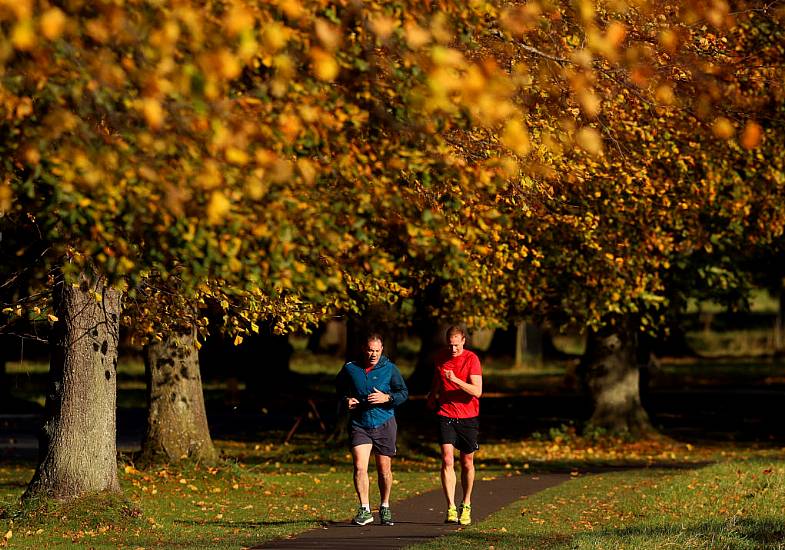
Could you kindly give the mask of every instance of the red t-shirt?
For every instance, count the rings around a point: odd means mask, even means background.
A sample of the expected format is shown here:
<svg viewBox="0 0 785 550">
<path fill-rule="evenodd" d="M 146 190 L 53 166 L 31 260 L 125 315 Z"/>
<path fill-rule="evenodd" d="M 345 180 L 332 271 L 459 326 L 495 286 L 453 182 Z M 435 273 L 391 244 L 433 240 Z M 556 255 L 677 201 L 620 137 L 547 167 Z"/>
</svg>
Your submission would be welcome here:
<svg viewBox="0 0 785 550">
<path fill-rule="evenodd" d="M 470 383 L 470 375 L 482 375 L 480 361 L 476 354 L 468 350 L 464 349 L 460 356 L 452 357 L 448 354 L 441 355 L 436 362 L 436 367 L 434 385 L 439 395 L 439 408 L 436 414 L 452 418 L 470 418 L 479 416 L 479 399 L 470 395 L 453 382 L 448 381 L 445 374 L 445 370 L 452 370 L 458 379 Z"/>
</svg>

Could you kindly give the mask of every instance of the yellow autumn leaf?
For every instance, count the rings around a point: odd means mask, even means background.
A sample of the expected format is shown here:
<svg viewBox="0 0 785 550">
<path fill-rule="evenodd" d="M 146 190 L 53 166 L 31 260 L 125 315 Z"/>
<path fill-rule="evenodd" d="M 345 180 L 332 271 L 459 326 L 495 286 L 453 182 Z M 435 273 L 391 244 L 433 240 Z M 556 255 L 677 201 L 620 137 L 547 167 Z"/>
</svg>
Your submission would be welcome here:
<svg viewBox="0 0 785 550">
<path fill-rule="evenodd" d="M 224 25 L 227 31 L 230 36 L 235 36 L 248 29 L 252 29 L 254 24 L 253 14 L 243 6 L 234 4 L 227 12 L 224 18 Z"/>
<path fill-rule="evenodd" d="M 156 129 L 160 128 L 164 119 L 164 114 L 163 109 L 159 101 L 153 98 L 143 98 L 141 107 L 143 115 L 147 123 L 151 128 Z"/>
<path fill-rule="evenodd" d="M 655 91 L 655 97 L 657 101 L 665 105 L 669 105 L 673 104 L 674 100 L 674 94 L 673 89 L 670 85 L 666 84 L 661 84 Z"/>
<path fill-rule="evenodd" d="M 733 123 L 728 119 L 724 117 L 718 117 L 714 122 L 712 126 L 712 130 L 715 136 L 721 139 L 727 139 L 733 136 L 735 129 Z"/>
<path fill-rule="evenodd" d="M 314 73 L 318 79 L 325 81 L 331 81 L 335 79 L 339 72 L 340 68 L 335 58 L 327 52 L 318 48 L 314 48 L 311 53 L 312 62 Z"/>
<path fill-rule="evenodd" d="M 594 118 L 599 114 L 601 105 L 601 100 L 596 94 L 589 90 L 582 90 L 578 95 L 578 99 L 585 114 L 590 117 Z"/>
<path fill-rule="evenodd" d="M 47 315 L 48 320 L 53 323 L 58 321 L 59 319 L 58 317 L 51 313 Z"/>
<path fill-rule="evenodd" d="M 212 225 L 222 222 L 221 221 L 229 211 L 231 207 L 231 204 L 227 197 L 220 191 L 214 191 L 211 196 L 210 200 L 207 207 L 207 222 Z"/>
<path fill-rule="evenodd" d="M 760 144 L 762 137 L 762 127 L 757 123 L 753 121 L 748 121 L 746 124 L 741 136 L 740 143 L 746 149 L 752 149 L 756 147 Z"/>
<path fill-rule="evenodd" d="M 60 37 L 65 26 L 66 18 L 63 12 L 59 9 L 55 7 L 48 10 L 40 17 L 40 25 L 41 31 L 45 38 L 50 40 L 54 40 Z"/>
<path fill-rule="evenodd" d="M 374 34 L 382 41 L 386 40 L 394 31 L 398 23 L 397 21 L 389 17 L 381 15 L 377 15 L 370 18 L 369 25 Z"/>
<path fill-rule="evenodd" d="M 19 50 L 26 51 L 30 50 L 36 45 L 36 35 L 31 22 L 28 18 L 24 20 L 20 21 L 13 27 L 11 34 L 11 41 L 14 47 Z"/>
<path fill-rule="evenodd" d="M 317 37 L 324 47 L 329 51 L 335 50 L 341 44 L 342 37 L 339 30 L 336 26 L 329 23 L 323 19 L 317 19 L 314 24 L 314 29 Z"/>
<path fill-rule="evenodd" d="M 601 155 L 603 151 L 602 138 L 598 131 L 596 129 L 588 127 L 582 127 L 576 135 L 576 141 L 578 145 L 589 153 L 596 156 Z"/>
<path fill-rule="evenodd" d="M 425 29 L 414 23 L 409 22 L 404 27 L 405 36 L 407 44 L 411 49 L 417 49 L 429 43 L 431 39 L 431 34 Z"/>
<path fill-rule="evenodd" d="M 501 139 L 503 144 L 519 156 L 524 156 L 530 151 L 530 142 L 528 133 L 522 122 L 517 119 L 512 119 L 505 126 Z"/>
<path fill-rule="evenodd" d="M 299 19 L 304 15 L 305 11 L 301 3 L 297 0 L 281 0 L 278 5 L 282 11 L 288 18 L 295 19 Z"/>
<path fill-rule="evenodd" d="M 617 21 L 613 21 L 607 28 L 606 33 L 606 39 L 609 46 L 613 48 L 618 48 L 622 43 L 626 35 L 626 29 L 625 25 Z"/>
<path fill-rule="evenodd" d="M 234 345 L 236 346 L 240 345 L 243 341 L 243 337 L 241 335 L 237 335 L 234 339 Z"/>
<path fill-rule="evenodd" d="M 262 31 L 262 41 L 267 50 L 271 53 L 277 52 L 285 46 L 292 30 L 277 22 L 273 21 L 265 24 L 265 25 Z"/>
<path fill-rule="evenodd" d="M 249 158 L 248 154 L 244 151 L 238 148 L 234 147 L 230 147 L 225 151 L 226 160 L 233 164 L 240 165 L 244 165 L 248 162 Z"/>
</svg>

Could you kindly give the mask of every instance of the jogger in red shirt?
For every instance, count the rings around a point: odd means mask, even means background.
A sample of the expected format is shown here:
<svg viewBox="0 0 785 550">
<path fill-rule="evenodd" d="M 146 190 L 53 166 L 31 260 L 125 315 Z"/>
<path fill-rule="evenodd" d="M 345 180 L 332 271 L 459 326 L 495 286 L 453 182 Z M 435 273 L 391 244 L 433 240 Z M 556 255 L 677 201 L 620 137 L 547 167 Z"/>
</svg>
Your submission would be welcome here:
<svg viewBox="0 0 785 550">
<path fill-rule="evenodd" d="M 437 359 L 432 387 L 428 397 L 429 406 L 437 410 L 442 463 L 441 470 L 441 481 L 448 508 L 445 522 L 466 525 L 471 524 L 471 495 L 475 477 L 474 454 L 478 447 L 479 417 L 479 398 L 482 393 L 482 375 L 480 362 L 476 354 L 464 348 L 465 342 L 465 332 L 461 327 L 451 326 L 446 333 L 447 351 Z M 463 491 L 463 500 L 459 511 L 455 505 L 456 477 L 454 467 L 454 455 L 456 447 L 460 453 L 461 471 L 461 483 Z"/>
</svg>

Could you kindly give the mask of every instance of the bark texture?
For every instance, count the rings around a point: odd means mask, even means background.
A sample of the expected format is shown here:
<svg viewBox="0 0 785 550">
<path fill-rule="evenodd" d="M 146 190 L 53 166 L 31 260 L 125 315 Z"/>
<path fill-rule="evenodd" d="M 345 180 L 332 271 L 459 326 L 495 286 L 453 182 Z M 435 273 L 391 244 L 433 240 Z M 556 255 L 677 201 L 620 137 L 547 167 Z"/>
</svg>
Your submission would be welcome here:
<svg viewBox="0 0 785 550">
<path fill-rule="evenodd" d="M 49 382 L 46 401 L 46 418 L 39 445 L 39 464 L 23 498 L 46 496 L 63 499 L 75 498 L 84 494 L 105 491 L 119 492 L 116 453 L 116 374 L 121 292 L 105 286 L 103 279 L 88 273 L 81 273 L 77 284 L 58 283 L 53 292 L 53 305 L 57 318 L 50 337 L 51 355 Z"/>
<path fill-rule="evenodd" d="M 162 341 L 149 344 L 145 350 L 145 362 L 147 381 L 148 403 L 147 426 L 139 462 L 145 464 L 164 462 L 170 463 L 189 460 L 207 463 L 214 463 L 219 458 L 210 436 L 206 415 L 196 342 L 196 330 L 191 327 L 176 334 L 170 335 Z"/>
<path fill-rule="evenodd" d="M 629 433 L 635 435 L 641 435 L 653 431 L 648 415 L 641 404 L 639 370 L 636 359 L 636 350 L 634 334 L 625 327 L 606 327 L 598 332 L 591 332 L 588 337 L 586 351 L 579 368 L 585 385 L 593 401 L 593 413 L 589 421 L 589 427 L 601 428 L 612 433 Z"/>
</svg>

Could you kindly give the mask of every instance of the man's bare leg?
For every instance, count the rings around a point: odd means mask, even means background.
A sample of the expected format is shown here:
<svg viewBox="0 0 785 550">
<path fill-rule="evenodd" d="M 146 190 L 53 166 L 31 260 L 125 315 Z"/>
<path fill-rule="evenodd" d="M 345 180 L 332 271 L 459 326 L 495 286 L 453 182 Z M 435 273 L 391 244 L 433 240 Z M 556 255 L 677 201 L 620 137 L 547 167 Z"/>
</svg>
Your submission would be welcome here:
<svg viewBox="0 0 785 550">
<path fill-rule="evenodd" d="M 391 457 L 378 454 L 376 454 L 375 457 L 378 476 L 378 483 L 382 505 L 388 506 L 393 482 L 393 477 L 391 469 Z"/>
<path fill-rule="evenodd" d="M 460 457 L 461 465 L 461 480 L 463 492 L 463 503 L 470 505 L 475 477 L 474 456 L 474 452 L 466 454 L 462 452 Z"/>
<path fill-rule="evenodd" d="M 363 444 L 352 447 L 352 452 L 354 471 L 354 486 L 361 506 L 369 506 L 369 489 L 368 464 L 372 448 L 372 444 Z"/>
<path fill-rule="evenodd" d="M 442 488 L 449 507 L 455 506 L 455 496 L 456 478 L 454 468 L 454 446 L 451 444 L 441 444 L 441 451 L 442 465 L 441 474 Z"/>
</svg>

